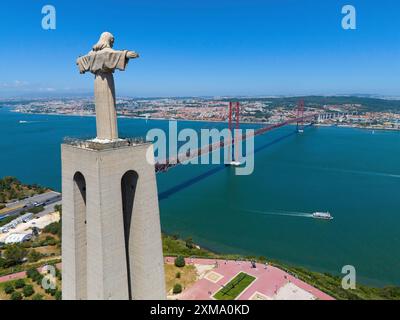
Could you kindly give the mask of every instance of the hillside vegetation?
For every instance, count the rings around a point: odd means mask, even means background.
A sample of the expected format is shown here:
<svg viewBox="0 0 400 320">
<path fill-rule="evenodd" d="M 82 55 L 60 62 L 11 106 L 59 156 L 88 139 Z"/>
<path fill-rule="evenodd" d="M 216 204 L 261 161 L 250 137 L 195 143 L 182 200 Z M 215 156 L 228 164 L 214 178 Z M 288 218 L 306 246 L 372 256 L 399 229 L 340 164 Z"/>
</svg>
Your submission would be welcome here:
<svg viewBox="0 0 400 320">
<path fill-rule="evenodd" d="M 5 177 L 0 180 L 0 209 L 4 208 L 4 204 L 12 200 L 20 200 L 32 196 L 36 194 L 44 193 L 47 189 L 43 187 L 36 185 L 37 184 L 31 185 L 25 185 L 20 182 L 17 178 L 13 177 Z"/>
</svg>

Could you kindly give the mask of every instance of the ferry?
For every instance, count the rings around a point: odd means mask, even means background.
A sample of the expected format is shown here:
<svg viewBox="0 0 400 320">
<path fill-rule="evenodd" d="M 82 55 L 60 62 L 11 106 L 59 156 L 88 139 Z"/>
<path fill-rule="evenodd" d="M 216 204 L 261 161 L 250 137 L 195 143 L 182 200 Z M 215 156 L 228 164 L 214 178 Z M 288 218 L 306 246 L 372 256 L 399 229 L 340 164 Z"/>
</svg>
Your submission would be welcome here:
<svg viewBox="0 0 400 320">
<path fill-rule="evenodd" d="M 329 212 L 314 212 L 312 216 L 313 216 L 313 218 L 317 219 L 332 220 L 333 218 Z"/>
</svg>

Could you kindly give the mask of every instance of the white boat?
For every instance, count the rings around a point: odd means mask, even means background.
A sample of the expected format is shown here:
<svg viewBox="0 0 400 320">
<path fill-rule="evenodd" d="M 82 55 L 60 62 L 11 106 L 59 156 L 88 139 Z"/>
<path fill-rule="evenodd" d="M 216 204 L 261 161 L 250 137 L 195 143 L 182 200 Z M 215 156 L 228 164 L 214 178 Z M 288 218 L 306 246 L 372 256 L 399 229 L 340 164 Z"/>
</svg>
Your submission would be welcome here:
<svg viewBox="0 0 400 320">
<path fill-rule="evenodd" d="M 314 212 L 313 214 L 313 218 L 320 219 L 328 220 L 332 220 L 333 218 L 329 212 Z"/>
</svg>

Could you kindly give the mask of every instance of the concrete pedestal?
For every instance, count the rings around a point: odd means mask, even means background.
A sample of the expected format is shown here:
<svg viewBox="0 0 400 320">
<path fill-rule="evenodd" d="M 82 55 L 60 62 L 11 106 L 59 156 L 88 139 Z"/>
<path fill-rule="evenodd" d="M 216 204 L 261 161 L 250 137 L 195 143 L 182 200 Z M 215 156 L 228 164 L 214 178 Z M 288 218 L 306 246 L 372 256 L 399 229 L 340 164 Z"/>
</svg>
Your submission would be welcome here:
<svg viewBox="0 0 400 320">
<path fill-rule="evenodd" d="M 115 144 L 95 144 L 85 141 L 78 143 L 62 144 L 62 182 L 63 202 L 62 229 L 62 255 L 63 299 L 165 299 L 165 285 L 157 188 L 154 167 L 146 160 L 146 153 L 153 155 L 152 144 L 143 144 L 133 145 L 126 141 Z"/>
</svg>

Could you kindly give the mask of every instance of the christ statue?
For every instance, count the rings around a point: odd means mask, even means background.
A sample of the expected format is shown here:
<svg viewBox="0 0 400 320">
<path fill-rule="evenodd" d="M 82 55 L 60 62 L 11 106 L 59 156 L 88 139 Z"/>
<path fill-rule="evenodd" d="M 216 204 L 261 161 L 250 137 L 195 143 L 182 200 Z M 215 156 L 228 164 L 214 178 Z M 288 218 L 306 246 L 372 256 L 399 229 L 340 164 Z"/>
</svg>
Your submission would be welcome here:
<svg viewBox="0 0 400 320">
<path fill-rule="evenodd" d="M 92 50 L 88 54 L 77 59 L 77 63 L 80 73 L 84 73 L 89 71 L 95 75 L 95 84 L 94 88 L 96 116 L 97 140 L 104 142 L 114 141 L 118 139 L 117 119 L 116 110 L 115 88 L 113 74 L 116 69 L 124 71 L 129 60 L 140 56 L 133 51 L 125 50 L 113 50 L 114 39 L 113 35 L 108 32 L 102 33 L 98 42 L 94 45 Z"/>
</svg>

